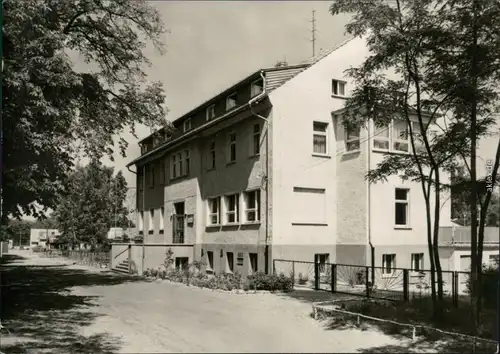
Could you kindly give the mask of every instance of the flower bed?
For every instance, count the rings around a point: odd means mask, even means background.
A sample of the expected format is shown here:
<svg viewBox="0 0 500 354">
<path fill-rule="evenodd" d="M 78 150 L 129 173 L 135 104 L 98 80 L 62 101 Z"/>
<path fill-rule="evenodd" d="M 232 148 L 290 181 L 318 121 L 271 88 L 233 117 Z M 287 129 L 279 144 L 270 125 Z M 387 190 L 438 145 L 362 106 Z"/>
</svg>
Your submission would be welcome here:
<svg viewBox="0 0 500 354">
<path fill-rule="evenodd" d="M 265 274 L 260 272 L 246 277 L 246 279 L 237 273 L 225 273 L 210 275 L 203 273 L 200 269 L 173 270 L 168 270 L 163 267 L 153 269 L 147 269 L 143 275 L 147 278 L 152 280 L 159 279 L 208 289 L 226 291 L 236 293 L 243 293 L 260 291 L 277 292 L 287 292 L 292 290 L 292 279 L 283 275 Z"/>
</svg>

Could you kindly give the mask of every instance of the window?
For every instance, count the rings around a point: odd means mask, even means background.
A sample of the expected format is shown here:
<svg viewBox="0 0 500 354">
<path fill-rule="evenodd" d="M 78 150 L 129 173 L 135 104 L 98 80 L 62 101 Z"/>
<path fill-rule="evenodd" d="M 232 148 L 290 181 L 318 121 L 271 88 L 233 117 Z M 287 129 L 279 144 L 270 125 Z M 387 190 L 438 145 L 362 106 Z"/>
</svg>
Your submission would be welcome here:
<svg viewBox="0 0 500 354">
<path fill-rule="evenodd" d="M 161 207 L 159 213 L 159 228 L 160 234 L 163 234 L 164 232 L 164 218 L 165 208 L 163 207 Z"/>
<path fill-rule="evenodd" d="M 350 128 L 346 128 L 345 135 L 346 133 L 345 146 L 345 150 L 348 151 L 355 151 L 360 150 L 360 128 L 358 127 L 348 127 Z"/>
<path fill-rule="evenodd" d="M 414 272 L 419 272 L 423 270 L 423 260 L 424 254 L 422 253 L 412 253 L 411 256 L 411 271 Z"/>
<path fill-rule="evenodd" d="M 244 222 L 248 223 L 259 222 L 260 220 L 260 190 L 254 190 L 250 191 L 244 192 Z"/>
<path fill-rule="evenodd" d="M 395 91 L 393 94 L 393 103 L 395 107 L 403 107 L 405 103 L 405 92 L 403 92 Z"/>
<path fill-rule="evenodd" d="M 171 179 L 174 179 L 178 177 L 178 167 L 177 154 L 173 154 L 171 158 Z"/>
<path fill-rule="evenodd" d="M 259 79 L 251 84 L 251 97 L 254 97 L 258 95 L 263 92 L 263 83 L 262 79 Z"/>
<path fill-rule="evenodd" d="M 232 252 L 226 252 L 227 264 L 227 271 L 231 273 L 235 272 L 234 271 L 234 253 Z"/>
<path fill-rule="evenodd" d="M 418 151 L 423 148 L 424 148 L 423 138 L 422 135 L 422 131 L 421 131 L 419 122 L 412 122 L 412 134 L 414 138 L 414 142 L 416 151 Z"/>
<path fill-rule="evenodd" d="M 175 179 L 175 178 L 189 175 L 190 169 L 190 151 L 187 149 L 182 152 L 177 153 L 172 155 L 171 160 L 172 160 L 171 167 L 171 179 Z"/>
<path fill-rule="evenodd" d="M 154 209 L 150 209 L 149 213 L 148 230 L 149 234 L 152 234 L 154 229 Z"/>
<path fill-rule="evenodd" d="M 389 150 L 389 125 L 387 124 L 388 125 L 376 126 L 375 125 L 374 144 L 374 148 L 380 150 Z"/>
<path fill-rule="evenodd" d="M 138 215 L 138 230 L 139 232 L 143 232 L 144 228 L 144 213 L 142 210 Z"/>
<path fill-rule="evenodd" d="M 213 270 L 214 266 L 214 262 L 213 251 L 207 251 L 207 270 Z"/>
<path fill-rule="evenodd" d="M 189 150 L 185 150 L 184 153 L 184 170 L 182 175 L 184 176 L 188 176 L 190 172 L 190 152 Z"/>
<path fill-rule="evenodd" d="M 215 105 L 210 105 L 212 106 L 207 107 L 206 112 L 206 121 L 207 121 L 211 120 L 215 118 Z"/>
<path fill-rule="evenodd" d="M 409 189 L 395 188 L 395 224 L 398 226 L 409 226 Z"/>
<path fill-rule="evenodd" d="M 500 255 L 490 255 L 489 258 L 489 262 L 491 266 L 495 266 L 498 267 L 500 263 Z"/>
<path fill-rule="evenodd" d="M 216 167 L 216 147 L 215 140 L 213 140 L 210 142 L 209 161 L 209 169 L 215 169 Z"/>
<path fill-rule="evenodd" d="M 229 224 L 238 223 L 239 221 L 239 195 L 237 194 L 233 194 L 235 195 L 230 195 L 225 197 L 226 215 L 226 223 Z"/>
<path fill-rule="evenodd" d="M 393 124 L 393 147 L 394 151 L 403 152 L 409 152 L 408 135 L 408 125 L 406 121 L 395 120 Z"/>
<path fill-rule="evenodd" d="M 208 224 L 211 225 L 219 225 L 220 223 L 220 197 L 216 197 L 218 198 L 213 198 L 208 200 L 209 216 Z"/>
<path fill-rule="evenodd" d="M 173 215 L 172 226 L 172 235 L 174 244 L 184 244 L 184 237 L 185 215 L 185 207 L 184 202 L 178 202 L 174 203 L 174 207 L 175 215 Z"/>
<path fill-rule="evenodd" d="M 382 275 L 389 276 L 393 275 L 394 271 L 394 269 L 396 266 L 396 254 L 383 254 L 382 259 L 382 263 L 383 267 L 382 271 Z"/>
<path fill-rule="evenodd" d="M 337 80 L 332 80 L 332 94 L 336 96 L 345 96 L 345 82 Z"/>
<path fill-rule="evenodd" d="M 257 272 L 258 272 L 258 257 L 257 253 L 249 253 L 250 268 L 250 272 L 253 274 Z"/>
<path fill-rule="evenodd" d="M 244 256 L 243 252 L 238 252 L 237 257 L 237 265 L 239 266 L 243 266 L 244 264 Z"/>
<path fill-rule="evenodd" d="M 313 153 L 317 154 L 326 155 L 328 150 L 327 147 L 327 128 L 328 124 L 320 122 L 314 122 L 313 125 Z"/>
<path fill-rule="evenodd" d="M 183 131 L 184 133 L 190 130 L 191 130 L 191 118 L 188 118 L 184 121 L 183 126 Z"/>
<path fill-rule="evenodd" d="M 228 163 L 231 163 L 236 161 L 236 133 L 232 132 L 228 134 Z"/>
<path fill-rule="evenodd" d="M 236 107 L 237 103 L 237 94 L 235 93 L 227 97 L 226 102 L 226 111 L 228 111 L 235 107 Z"/>
<path fill-rule="evenodd" d="M 189 258 L 187 257 L 176 257 L 175 260 L 175 268 L 178 270 L 186 270 L 188 267 L 189 262 Z"/>
<path fill-rule="evenodd" d="M 253 133 L 251 143 L 251 154 L 252 156 L 256 156 L 260 154 L 260 125 L 258 124 L 254 124 L 253 127 Z"/>
</svg>

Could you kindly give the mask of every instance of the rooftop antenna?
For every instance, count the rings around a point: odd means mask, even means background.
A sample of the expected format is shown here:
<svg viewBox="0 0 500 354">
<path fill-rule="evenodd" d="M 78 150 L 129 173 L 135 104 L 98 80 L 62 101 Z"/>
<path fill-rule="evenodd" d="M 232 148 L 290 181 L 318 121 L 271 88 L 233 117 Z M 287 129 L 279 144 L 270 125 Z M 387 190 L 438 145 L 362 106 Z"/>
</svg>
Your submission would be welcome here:
<svg viewBox="0 0 500 354">
<path fill-rule="evenodd" d="M 311 38 L 312 46 L 312 53 L 313 57 L 314 57 L 316 53 L 315 49 L 316 41 L 316 35 L 317 31 L 316 26 L 316 19 L 315 14 L 316 10 L 312 10 L 312 20 L 310 21 L 312 25 L 311 33 L 312 35 L 312 40 Z"/>
</svg>

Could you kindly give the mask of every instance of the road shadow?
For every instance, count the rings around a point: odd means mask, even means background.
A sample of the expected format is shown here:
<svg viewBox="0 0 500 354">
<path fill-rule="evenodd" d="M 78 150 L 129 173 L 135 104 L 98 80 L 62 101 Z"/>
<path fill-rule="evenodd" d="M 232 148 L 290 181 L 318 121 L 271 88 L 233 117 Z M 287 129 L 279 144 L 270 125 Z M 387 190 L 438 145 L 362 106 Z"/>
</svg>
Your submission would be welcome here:
<svg viewBox="0 0 500 354">
<path fill-rule="evenodd" d="M 88 336 L 83 336 L 81 329 L 93 323 L 98 316 L 92 308 L 96 306 L 97 296 L 79 296 L 71 293 L 71 288 L 77 286 L 107 286 L 121 284 L 127 282 L 140 281 L 140 279 L 116 274 L 91 272 L 77 269 L 70 269 L 63 266 L 38 266 L 17 264 L 23 257 L 16 255 L 7 255 L 10 257 L 2 257 L 1 272 L 1 308 L 2 336 L 1 351 L 7 353 L 47 352 L 54 353 L 113 353 L 119 350 L 121 343 L 120 339 L 104 333 Z"/>
<path fill-rule="evenodd" d="M 14 254 L 3 254 L 1 258 L 0 259 L 0 265 L 7 265 L 9 264 L 22 262 L 25 258 L 21 256 Z"/>
<path fill-rule="evenodd" d="M 441 353 L 463 353 L 490 354 L 496 352 L 496 345 L 489 343 L 477 343 L 475 346 L 470 340 L 462 340 L 454 338 L 442 337 L 433 341 L 428 339 L 420 339 L 414 342 L 407 340 L 402 345 L 389 345 L 377 346 L 360 350 L 357 351 L 360 353 L 412 353 L 430 352 Z"/>
</svg>

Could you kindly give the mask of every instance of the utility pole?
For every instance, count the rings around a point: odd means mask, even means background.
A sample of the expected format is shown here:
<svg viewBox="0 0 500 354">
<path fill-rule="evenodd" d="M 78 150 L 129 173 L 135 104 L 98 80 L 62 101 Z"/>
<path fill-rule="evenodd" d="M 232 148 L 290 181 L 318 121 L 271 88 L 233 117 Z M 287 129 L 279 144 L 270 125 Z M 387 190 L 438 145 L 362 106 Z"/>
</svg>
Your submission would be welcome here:
<svg viewBox="0 0 500 354">
<path fill-rule="evenodd" d="M 312 35 L 312 40 L 311 38 L 312 46 L 312 51 L 313 57 L 315 56 L 315 52 L 316 36 L 316 31 L 317 33 L 316 26 L 316 21 L 315 14 L 316 10 L 312 10 L 312 21 L 310 21 L 312 25 L 311 33 Z"/>
</svg>

